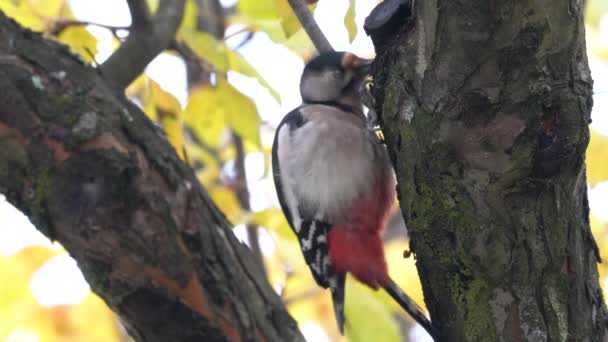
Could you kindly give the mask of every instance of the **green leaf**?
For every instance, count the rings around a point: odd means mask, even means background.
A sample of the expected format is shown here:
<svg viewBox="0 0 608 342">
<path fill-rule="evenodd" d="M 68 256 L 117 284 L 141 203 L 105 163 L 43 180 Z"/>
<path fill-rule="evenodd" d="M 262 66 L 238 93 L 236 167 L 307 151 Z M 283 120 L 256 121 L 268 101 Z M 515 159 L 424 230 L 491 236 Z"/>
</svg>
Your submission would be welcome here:
<svg viewBox="0 0 608 342">
<path fill-rule="evenodd" d="M 237 6 L 239 13 L 251 19 L 256 20 L 270 20 L 279 18 L 277 15 L 277 11 L 275 5 L 275 0 L 239 0 Z"/>
<path fill-rule="evenodd" d="M 357 32 L 357 27 L 355 21 L 355 0 L 349 0 L 349 6 L 344 18 L 344 24 L 348 32 L 349 37 L 349 41 L 351 42 L 355 39 Z"/>
<path fill-rule="evenodd" d="M 246 76 L 255 78 L 259 83 L 267 89 L 276 100 L 280 102 L 280 97 L 277 91 L 268 84 L 267 82 L 247 60 L 239 53 L 230 49 L 221 41 L 219 41 L 209 34 L 191 30 L 184 30 L 181 37 L 200 57 L 214 66 L 219 71 L 225 73 L 231 70 L 242 74 Z"/>
<path fill-rule="evenodd" d="M 369 288 L 357 281 L 349 275 L 346 282 L 345 318 L 346 316 L 345 330 L 347 338 L 351 342 L 390 341 L 401 341 L 399 327 L 392 315 L 388 306 L 383 303 L 379 296 L 379 292 L 373 290 Z"/>
</svg>

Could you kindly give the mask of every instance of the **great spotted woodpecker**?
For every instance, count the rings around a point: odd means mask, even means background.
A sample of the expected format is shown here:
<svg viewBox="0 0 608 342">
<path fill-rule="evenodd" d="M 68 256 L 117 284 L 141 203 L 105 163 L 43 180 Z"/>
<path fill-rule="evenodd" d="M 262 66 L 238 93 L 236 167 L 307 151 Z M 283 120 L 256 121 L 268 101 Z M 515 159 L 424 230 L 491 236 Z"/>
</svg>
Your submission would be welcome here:
<svg viewBox="0 0 608 342">
<path fill-rule="evenodd" d="M 368 128 L 359 91 L 367 75 L 371 61 L 347 52 L 329 52 L 312 59 L 305 67 L 300 84 L 303 103 L 284 117 L 277 129 L 272 150 L 273 176 L 280 204 L 290 225 L 298 237 L 304 257 L 318 285 L 331 290 L 335 314 L 339 329 L 343 333 L 344 319 L 345 273 L 350 272 L 355 278 L 374 289 L 383 288 L 419 323 L 433 336 L 433 327 L 422 311 L 388 276 L 381 235 L 395 200 L 395 177 L 386 149 Z"/>
</svg>

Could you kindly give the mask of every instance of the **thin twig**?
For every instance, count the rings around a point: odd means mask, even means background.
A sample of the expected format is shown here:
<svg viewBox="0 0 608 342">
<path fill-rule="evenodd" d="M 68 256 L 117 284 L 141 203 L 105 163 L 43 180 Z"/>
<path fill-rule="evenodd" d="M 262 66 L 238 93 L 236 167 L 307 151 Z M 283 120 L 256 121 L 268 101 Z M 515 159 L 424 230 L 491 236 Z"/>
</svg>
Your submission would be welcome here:
<svg viewBox="0 0 608 342">
<path fill-rule="evenodd" d="M 100 67 L 102 74 L 117 87 L 124 88 L 130 84 L 145 68 L 152 60 L 172 43 L 183 16 L 185 0 L 161 0 L 156 14 L 151 18 L 149 9 L 145 0 L 128 0 L 129 7 L 132 19 L 129 35 L 125 41 Z"/>
<path fill-rule="evenodd" d="M 216 68 L 210 63 L 206 61 L 197 54 L 189 45 L 184 42 L 174 40 L 169 47 L 169 49 L 175 50 L 184 60 L 188 64 L 193 64 L 202 69 L 198 72 L 206 71 L 207 72 L 216 72 Z"/>
<path fill-rule="evenodd" d="M 312 14 L 303 0 L 288 0 L 291 7 L 294 12 L 316 48 L 320 52 L 326 52 L 335 51 L 331 45 L 317 24 Z"/>
<path fill-rule="evenodd" d="M 63 32 L 67 28 L 73 26 L 95 26 L 99 27 L 104 28 L 110 31 L 116 36 L 116 31 L 123 30 L 129 30 L 131 26 L 115 26 L 102 24 L 88 21 L 76 20 L 58 20 L 53 23 L 53 26 L 49 33 L 54 36 L 58 35 Z"/>
<path fill-rule="evenodd" d="M 252 30 L 248 27 L 243 27 L 232 33 L 228 35 L 225 35 L 223 38 L 224 41 L 234 37 L 240 34 L 245 33 L 250 33 L 251 31 Z"/>
<path fill-rule="evenodd" d="M 183 41 L 178 42 L 174 41 L 172 48 L 178 51 L 182 56 L 185 62 L 189 89 L 198 86 L 207 86 L 211 85 L 211 77 L 212 73 L 217 72 L 216 68 L 198 55 Z M 219 0 L 196 0 L 195 4 L 197 8 L 196 29 L 211 35 L 220 41 L 224 36 L 225 28 L 225 22 L 223 8 Z"/>
</svg>

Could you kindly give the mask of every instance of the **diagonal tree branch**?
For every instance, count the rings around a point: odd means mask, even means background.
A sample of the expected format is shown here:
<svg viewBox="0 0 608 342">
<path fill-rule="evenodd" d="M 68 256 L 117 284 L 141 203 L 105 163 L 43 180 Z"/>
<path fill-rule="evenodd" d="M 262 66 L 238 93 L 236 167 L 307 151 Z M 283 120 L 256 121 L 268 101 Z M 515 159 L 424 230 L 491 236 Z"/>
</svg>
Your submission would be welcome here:
<svg viewBox="0 0 608 342">
<path fill-rule="evenodd" d="M 100 67 L 102 74 L 117 87 L 124 88 L 134 80 L 156 56 L 171 45 L 182 20 L 184 10 L 185 0 L 161 0 L 156 15 L 150 17 L 150 12 L 145 0 L 129 0 L 128 4 L 131 12 L 132 24 L 128 38 Z"/>
<path fill-rule="evenodd" d="M 316 48 L 320 52 L 326 52 L 334 50 L 314 19 L 312 14 L 303 0 L 288 0 L 291 7 L 294 12 Z"/>
<path fill-rule="evenodd" d="M 211 200 L 190 168 L 181 162 L 165 138 L 141 111 L 100 77 L 96 70 L 78 60 L 63 46 L 20 27 L 0 12 L 0 125 L 0 191 L 11 203 L 24 212 L 39 230 L 62 244 L 77 261 L 91 287 L 121 318 L 131 336 L 138 342 L 209 341 L 304 341 L 294 322 L 252 258 L 250 251 L 238 242 L 225 218 Z"/>
<path fill-rule="evenodd" d="M 139 28 L 144 28 L 150 25 L 152 19 L 151 15 L 150 10 L 146 1 L 147 0 L 127 0 L 127 4 L 129 8 L 131 15 L 132 26 Z"/>
</svg>

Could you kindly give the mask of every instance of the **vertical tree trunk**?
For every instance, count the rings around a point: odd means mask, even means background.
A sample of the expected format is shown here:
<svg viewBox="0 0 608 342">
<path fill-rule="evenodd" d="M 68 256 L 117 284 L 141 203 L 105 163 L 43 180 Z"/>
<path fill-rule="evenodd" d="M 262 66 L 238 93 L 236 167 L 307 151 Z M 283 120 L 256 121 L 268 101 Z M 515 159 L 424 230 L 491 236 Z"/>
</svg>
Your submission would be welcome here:
<svg viewBox="0 0 608 342">
<path fill-rule="evenodd" d="M 584 156 L 589 137 L 588 128 L 592 103 L 592 83 L 586 57 L 582 1 L 423 0 L 416 4 L 413 29 L 402 28 L 378 48 L 374 90 L 388 146 L 396 167 L 401 207 L 409 229 L 428 308 L 445 341 L 601 341 L 606 335 L 607 312 L 598 280 L 598 251 L 589 227 Z"/>
</svg>

